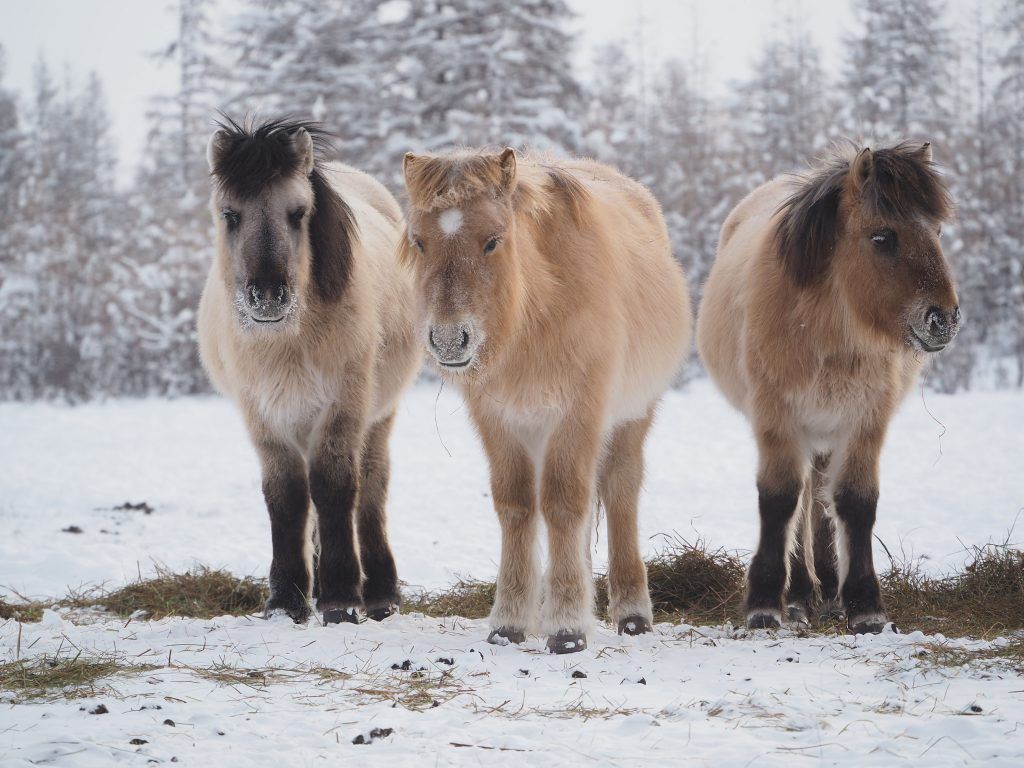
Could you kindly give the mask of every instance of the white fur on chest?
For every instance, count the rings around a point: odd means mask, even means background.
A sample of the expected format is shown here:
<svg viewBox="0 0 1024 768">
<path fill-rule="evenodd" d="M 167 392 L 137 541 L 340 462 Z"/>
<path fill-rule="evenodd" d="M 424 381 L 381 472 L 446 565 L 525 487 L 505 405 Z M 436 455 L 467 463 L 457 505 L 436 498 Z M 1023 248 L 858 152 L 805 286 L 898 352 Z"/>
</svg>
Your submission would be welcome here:
<svg viewBox="0 0 1024 768">
<path fill-rule="evenodd" d="M 258 375 L 250 382 L 249 393 L 263 420 L 276 433 L 290 436 L 309 429 L 317 418 L 334 401 L 334 391 L 320 370 L 312 366 L 298 365 L 277 365 L 269 368 Z"/>
</svg>

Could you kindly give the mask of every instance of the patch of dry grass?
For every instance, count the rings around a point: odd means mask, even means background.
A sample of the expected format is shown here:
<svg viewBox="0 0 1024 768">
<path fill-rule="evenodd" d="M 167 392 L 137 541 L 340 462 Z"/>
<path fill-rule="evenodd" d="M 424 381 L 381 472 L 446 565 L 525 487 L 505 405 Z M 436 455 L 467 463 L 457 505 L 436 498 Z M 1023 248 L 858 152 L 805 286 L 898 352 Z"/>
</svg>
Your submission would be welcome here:
<svg viewBox="0 0 1024 768">
<path fill-rule="evenodd" d="M 919 630 L 929 633 L 940 632 L 949 636 L 969 636 L 991 638 L 1024 629 L 1024 552 L 1005 544 L 989 544 L 972 549 L 972 559 L 963 570 L 939 577 L 925 575 L 918 562 L 893 562 L 889 571 L 880 575 L 883 597 L 891 619 L 904 631 Z"/>
<path fill-rule="evenodd" d="M 89 697 L 110 692 L 98 682 L 118 674 L 132 674 L 154 669 L 151 665 L 128 664 L 122 663 L 112 656 L 102 657 L 89 657 L 80 654 L 68 657 L 52 656 L 38 656 L 0 664 L 0 690 L 12 692 L 17 702 L 38 699 L 65 699 Z"/>
<path fill-rule="evenodd" d="M 937 577 L 925 574 L 919 562 L 893 560 L 888 571 L 881 573 L 883 597 L 891 618 L 902 630 L 990 638 L 1024 630 L 1024 552 L 1004 543 L 975 547 L 971 561 L 963 570 Z M 738 611 L 743 598 L 746 562 L 737 553 L 711 548 L 701 539 L 691 543 L 679 538 L 667 539 L 661 551 L 647 562 L 649 586 L 657 620 L 686 621 L 693 624 L 718 624 L 739 619 Z M 143 611 L 146 618 L 159 619 L 168 616 L 211 618 L 222 615 L 244 615 L 260 611 L 267 595 L 266 582 L 249 577 L 239 578 L 226 571 L 200 567 L 180 574 L 159 567 L 155 575 L 115 590 L 95 588 L 71 595 L 56 605 L 79 608 L 97 605 L 124 618 Z M 462 579 L 447 590 L 407 594 L 402 610 L 440 617 L 486 618 L 495 597 L 495 583 Z M 39 621 L 46 602 L 11 603 L 0 601 L 0 620 Z M 602 574 L 595 581 L 599 607 L 607 603 L 607 579 Z M 834 622 L 818 629 L 844 631 L 844 624 Z"/>
<path fill-rule="evenodd" d="M 744 591 L 746 565 L 737 553 L 720 548 L 711 550 L 703 539 L 698 539 L 692 543 L 678 537 L 667 538 L 661 551 L 647 562 L 648 582 L 656 620 L 675 621 L 683 619 L 692 624 L 719 624 L 736 619 Z M 598 603 L 602 608 L 607 604 L 607 578 L 603 575 L 596 580 Z"/>
<path fill-rule="evenodd" d="M 402 611 L 407 612 L 419 612 L 427 615 L 441 617 L 456 616 L 472 619 L 485 618 L 489 614 L 495 595 L 496 585 L 492 582 L 460 579 L 456 584 L 445 590 L 418 593 L 403 596 Z"/>
<path fill-rule="evenodd" d="M 0 620 L 14 620 L 22 622 L 37 622 L 41 620 L 44 608 L 44 604 L 36 602 L 9 603 L 0 598 Z"/>
<path fill-rule="evenodd" d="M 85 607 L 98 605 L 122 617 L 126 618 L 139 611 L 144 612 L 147 619 L 159 619 L 171 616 L 199 618 L 211 618 L 224 615 L 246 615 L 262 610 L 267 594 L 266 582 L 249 577 L 239 578 L 225 570 L 213 569 L 204 566 L 182 573 L 175 573 L 159 565 L 154 577 L 138 580 L 114 591 L 96 588 L 72 595 L 62 604 L 71 607 Z"/>
</svg>

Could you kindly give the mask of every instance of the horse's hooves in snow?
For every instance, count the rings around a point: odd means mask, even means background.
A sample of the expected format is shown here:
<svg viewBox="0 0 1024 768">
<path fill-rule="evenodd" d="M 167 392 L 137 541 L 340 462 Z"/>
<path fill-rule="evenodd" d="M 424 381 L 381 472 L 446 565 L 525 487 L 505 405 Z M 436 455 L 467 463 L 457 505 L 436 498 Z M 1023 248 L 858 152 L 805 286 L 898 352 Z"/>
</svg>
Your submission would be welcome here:
<svg viewBox="0 0 1024 768">
<path fill-rule="evenodd" d="M 323 611 L 323 621 L 324 625 L 345 623 L 359 624 L 359 618 L 357 609 L 353 608 L 345 609 L 332 609 Z"/>
<path fill-rule="evenodd" d="M 518 644 L 525 642 L 526 637 L 523 631 L 502 626 L 491 631 L 487 639 L 488 643 L 499 645 L 507 645 L 511 643 Z"/>
<path fill-rule="evenodd" d="M 263 614 L 263 619 L 272 619 L 274 616 L 285 615 L 289 616 L 296 624 L 303 624 L 308 620 L 311 612 L 308 604 L 304 602 L 288 602 L 271 597 L 265 604 Z"/>
<path fill-rule="evenodd" d="M 370 609 L 368 609 L 366 614 L 369 619 L 379 622 L 389 617 L 398 613 L 398 607 L 394 605 L 386 605 Z"/>
<path fill-rule="evenodd" d="M 585 650 L 587 646 L 587 642 L 586 637 L 583 633 L 569 630 L 562 630 L 548 637 L 547 646 L 549 652 L 556 654 L 564 654 L 573 653 Z"/>
<path fill-rule="evenodd" d="M 881 634 L 889 623 L 885 616 L 867 616 L 850 622 L 849 627 L 851 633 L 855 635 L 866 634 Z M 899 633 L 898 628 L 894 624 L 891 625 L 893 633 Z"/>
<path fill-rule="evenodd" d="M 789 604 L 786 610 L 786 623 L 796 628 L 801 629 L 805 629 L 810 627 L 810 622 L 808 612 L 804 606 L 797 604 Z"/>
<path fill-rule="evenodd" d="M 753 612 L 748 614 L 746 624 L 747 628 L 752 630 L 759 629 L 777 629 L 781 627 L 779 617 L 772 613 L 762 612 Z"/>
<path fill-rule="evenodd" d="M 637 615 L 633 615 L 620 620 L 618 624 L 618 635 L 624 634 L 633 636 L 651 632 L 652 627 L 649 621 L 644 617 Z"/>
</svg>

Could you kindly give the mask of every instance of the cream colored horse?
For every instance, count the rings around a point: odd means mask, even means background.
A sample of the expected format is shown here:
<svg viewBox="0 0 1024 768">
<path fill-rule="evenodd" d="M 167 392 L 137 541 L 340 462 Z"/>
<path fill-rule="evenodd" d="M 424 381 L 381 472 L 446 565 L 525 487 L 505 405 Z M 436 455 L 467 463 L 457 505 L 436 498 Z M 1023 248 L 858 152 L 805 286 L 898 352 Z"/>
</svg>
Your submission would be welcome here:
<svg viewBox="0 0 1024 768">
<path fill-rule="evenodd" d="M 385 503 L 389 476 L 388 440 L 398 399 L 420 366 L 422 354 L 414 336 L 412 277 L 395 259 L 396 240 L 401 236 L 401 212 L 391 195 L 371 177 L 345 165 L 321 163 L 313 146 L 318 133 L 311 125 L 279 121 L 248 128 L 228 122 L 211 137 L 208 153 L 214 185 L 212 208 L 217 224 L 216 256 L 203 293 L 199 314 L 200 355 L 214 385 L 239 406 L 262 464 L 264 494 L 271 522 L 273 555 L 266 613 L 282 610 L 299 622 L 308 618 L 311 587 L 325 622 L 354 620 L 357 607 L 378 619 L 394 611 L 400 600 L 395 565 L 386 536 Z M 311 578 L 312 500 L 319 551 Z"/>
<path fill-rule="evenodd" d="M 490 462 L 492 495 L 503 535 L 496 598 L 491 614 L 491 642 L 520 642 L 539 625 L 554 653 L 583 650 L 593 613 L 593 580 L 589 565 L 588 534 L 596 491 L 607 513 L 609 540 L 609 614 L 622 633 L 649 631 L 653 615 L 637 533 L 637 502 L 643 475 L 643 447 L 658 401 L 680 367 L 691 344 L 691 311 L 684 274 L 672 257 L 660 208 L 647 189 L 605 166 L 589 161 L 521 160 L 509 148 L 502 153 L 460 152 L 437 156 L 405 156 L 405 174 L 410 206 L 408 240 L 402 243 L 402 259 L 415 268 L 420 304 L 420 334 L 444 378 L 456 384 L 464 396 Z M 542 604 L 535 540 L 541 517 L 547 525 L 549 565 Z"/>
</svg>

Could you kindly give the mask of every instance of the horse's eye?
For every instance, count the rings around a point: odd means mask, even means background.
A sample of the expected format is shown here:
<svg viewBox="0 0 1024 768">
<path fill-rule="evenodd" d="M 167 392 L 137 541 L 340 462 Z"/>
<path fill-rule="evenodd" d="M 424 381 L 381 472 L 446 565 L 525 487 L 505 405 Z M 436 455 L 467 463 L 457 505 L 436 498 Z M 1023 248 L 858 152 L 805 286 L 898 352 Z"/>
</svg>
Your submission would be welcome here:
<svg viewBox="0 0 1024 768">
<path fill-rule="evenodd" d="M 413 239 L 413 245 L 421 254 L 425 252 L 424 244 L 421 240 L 417 238 L 418 239 Z"/>
<path fill-rule="evenodd" d="M 882 251 L 889 253 L 895 250 L 897 241 L 896 234 L 891 230 L 879 230 L 871 234 L 871 239 L 876 249 Z"/>
<path fill-rule="evenodd" d="M 303 208 L 299 208 L 289 213 L 288 216 L 289 224 L 294 228 L 298 228 L 301 224 L 306 214 L 306 210 Z"/>
<path fill-rule="evenodd" d="M 500 242 L 500 238 L 496 237 L 491 237 L 486 243 L 484 247 L 484 253 L 489 254 L 493 252 L 497 247 Z"/>
<path fill-rule="evenodd" d="M 230 231 L 234 231 L 240 225 L 240 214 L 232 209 L 228 208 L 224 208 L 221 213 L 222 218 L 225 220 L 227 227 Z"/>
</svg>

